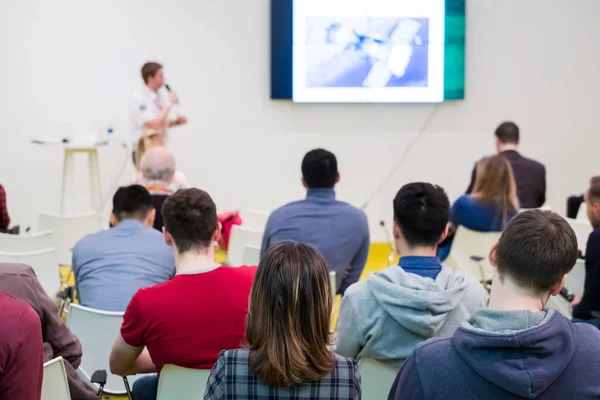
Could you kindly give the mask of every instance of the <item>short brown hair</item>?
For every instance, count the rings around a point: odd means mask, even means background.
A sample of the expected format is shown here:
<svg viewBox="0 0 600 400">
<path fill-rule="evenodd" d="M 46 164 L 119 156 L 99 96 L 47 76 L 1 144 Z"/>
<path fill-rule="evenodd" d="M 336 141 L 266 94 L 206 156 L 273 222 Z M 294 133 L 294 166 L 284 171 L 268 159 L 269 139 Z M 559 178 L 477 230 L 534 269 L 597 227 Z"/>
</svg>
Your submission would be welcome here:
<svg viewBox="0 0 600 400">
<path fill-rule="evenodd" d="M 250 363 L 255 373 L 264 384 L 274 387 L 289 388 L 307 380 L 318 381 L 332 370 L 335 363 L 335 358 L 327 347 L 330 343 L 330 334 L 329 327 L 333 301 L 327 264 L 320 253 L 308 245 L 286 242 L 274 246 L 266 252 L 259 264 L 251 292 L 247 330 L 247 338 L 250 345 Z"/>
<path fill-rule="evenodd" d="M 597 201 L 600 200 L 600 176 L 596 176 L 591 178 L 590 183 L 590 187 L 588 190 L 588 196 L 592 199 Z"/>
<path fill-rule="evenodd" d="M 519 286 L 533 291 L 537 294 L 549 291 L 555 285 L 560 282 L 564 275 L 569 273 L 575 264 L 578 256 L 578 248 L 576 235 L 567 221 L 558 215 L 549 211 L 533 210 L 528 210 L 518 214 L 506 226 L 499 240 L 496 251 L 496 259 L 499 276 L 501 280 L 507 275 Z"/>
<path fill-rule="evenodd" d="M 162 214 L 166 231 L 172 236 L 179 253 L 183 253 L 189 251 L 201 251 L 212 245 L 212 240 L 217 227 L 217 219 L 216 206 L 209 194 L 199 189 L 193 188 L 180 190 L 166 199 L 162 207 Z"/>
<path fill-rule="evenodd" d="M 159 70 L 163 68 L 164 67 L 160 64 L 156 62 L 147 62 L 142 66 L 141 70 L 141 74 L 145 84 L 146 82 L 147 84 L 149 77 L 154 77 Z"/>
<path fill-rule="evenodd" d="M 501 143 L 506 144 L 510 143 L 513 144 L 518 144 L 520 137 L 520 131 L 518 126 L 513 122 L 505 122 L 500 124 L 495 131 L 495 135 Z"/>
</svg>

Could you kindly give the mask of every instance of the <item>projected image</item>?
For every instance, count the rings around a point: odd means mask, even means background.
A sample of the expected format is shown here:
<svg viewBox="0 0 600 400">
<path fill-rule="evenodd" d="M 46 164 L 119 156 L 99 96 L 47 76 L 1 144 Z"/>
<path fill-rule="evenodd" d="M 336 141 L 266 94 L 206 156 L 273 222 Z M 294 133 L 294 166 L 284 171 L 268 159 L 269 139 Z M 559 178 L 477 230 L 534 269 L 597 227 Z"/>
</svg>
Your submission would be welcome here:
<svg viewBox="0 0 600 400">
<path fill-rule="evenodd" d="M 419 87 L 423 88 L 428 86 L 429 42 L 429 18 L 354 17 L 337 18 L 333 17 L 306 17 L 305 51 L 306 88 L 366 88 Z"/>
</svg>

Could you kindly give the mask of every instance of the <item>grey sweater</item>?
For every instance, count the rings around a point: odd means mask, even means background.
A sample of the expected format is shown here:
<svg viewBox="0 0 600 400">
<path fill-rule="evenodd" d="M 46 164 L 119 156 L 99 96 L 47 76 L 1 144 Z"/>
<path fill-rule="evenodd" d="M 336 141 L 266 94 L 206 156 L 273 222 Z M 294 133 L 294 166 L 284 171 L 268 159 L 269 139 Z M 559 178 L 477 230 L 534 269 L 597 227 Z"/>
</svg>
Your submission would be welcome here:
<svg viewBox="0 0 600 400">
<path fill-rule="evenodd" d="M 337 343 L 336 352 L 342 356 L 354 358 L 371 358 L 399 368 L 419 343 L 433 337 L 450 337 L 461 323 L 468 319 L 475 311 L 486 307 L 486 294 L 480 283 L 474 278 L 462 272 L 444 266 L 435 280 L 406 272 L 398 266 L 392 266 L 378 273 L 372 274 L 364 281 L 359 282 L 349 287 L 342 301 L 337 332 Z"/>
</svg>

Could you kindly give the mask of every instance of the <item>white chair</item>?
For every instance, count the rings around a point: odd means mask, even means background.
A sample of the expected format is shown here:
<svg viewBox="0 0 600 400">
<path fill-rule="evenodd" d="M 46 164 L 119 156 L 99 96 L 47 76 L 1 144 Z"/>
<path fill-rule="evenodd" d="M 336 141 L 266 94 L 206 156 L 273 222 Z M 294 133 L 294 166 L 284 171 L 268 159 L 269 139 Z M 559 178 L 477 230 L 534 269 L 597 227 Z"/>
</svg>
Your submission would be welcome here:
<svg viewBox="0 0 600 400">
<path fill-rule="evenodd" d="M 35 272 L 39 281 L 46 292 L 50 297 L 54 298 L 61 286 L 59 263 L 58 262 L 56 252 L 54 248 L 48 248 L 40 250 L 28 252 L 21 252 L 17 253 L 0 251 L 0 262 L 4 262 L 25 264 L 31 266 Z"/>
<path fill-rule="evenodd" d="M 204 394 L 208 378 L 211 370 L 199 370 L 180 367 L 173 365 L 165 365 L 161 372 L 159 380 L 158 389 L 157 400 L 203 400 Z"/>
<path fill-rule="evenodd" d="M 555 296 L 551 296 L 548 302 L 546 307 L 549 308 L 554 309 L 569 319 L 572 319 L 571 308 L 569 302 L 559 294 L 559 295 Z"/>
<path fill-rule="evenodd" d="M 243 265 L 245 249 L 247 245 L 258 247 L 262 246 L 262 239 L 264 232 L 261 230 L 256 230 L 250 229 L 240 226 L 233 226 L 231 232 L 227 256 L 230 265 L 235 266 Z"/>
<path fill-rule="evenodd" d="M 330 271 L 330 275 L 329 273 L 330 278 L 331 292 L 332 290 L 333 299 L 335 299 L 337 291 L 337 285 L 336 276 L 336 272 L 334 271 Z"/>
<path fill-rule="evenodd" d="M 247 245 L 246 244 L 244 251 L 243 260 L 242 265 L 253 266 L 257 266 L 260 260 L 260 253 L 261 249 L 259 246 Z"/>
<path fill-rule="evenodd" d="M 375 360 L 366 358 L 364 358 L 359 361 L 359 369 L 361 377 L 362 397 L 363 400 L 375 400 L 386 399 L 397 375 L 399 368 L 392 367 Z"/>
<path fill-rule="evenodd" d="M 481 232 L 475 231 L 459 226 L 455 234 L 452 244 L 451 250 L 448 257 L 445 261 L 445 264 L 455 269 L 461 270 L 472 275 L 482 282 L 492 278 L 493 272 L 488 260 L 489 253 L 492 247 L 500 238 L 502 232 Z M 472 259 L 472 257 L 479 257 L 483 260 L 479 262 Z"/>
<path fill-rule="evenodd" d="M 107 381 L 103 391 L 106 396 L 126 396 L 126 391 L 122 377 L 110 373 L 109 358 L 115 340 L 120 334 L 120 330 L 123 320 L 123 312 L 110 312 L 93 309 L 75 304 L 71 304 L 67 320 L 67 327 L 78 337 L 83 349 L 83 354 L 78 373 L 89 385 L 91 375 L 98 370 L 107 370 Z M 128 376 L 129 383 L 132 385 L 135 380 L 143 375 Z"/>
<path fill-rule="evenodd" d="M 48 248 L 54 248 L 55 245 L 52 231 L 39 232 L 39 233 L 19 235 L 3 234 L 0 233 L 0 251 L 13 252 L 27 252 L 36 251 Z"/>
<path fill-rule="evenodd" d="M 68 384 L 68 380 L 63 358 L 59 356 L 45 363 L 44 362 L 41 400 L 70 400 L 71 398 Z"/>
<path fill-rule="evenodd" d="M 583 296 L 585 277 L 585 264 L 584 260 L 577 260 L 577 261 L 571 272 L 568 275 L 567 280 L 565 286 L 570 292 L 578 296 Z"/>
<path fill-rule="evenodd" d="M 72 261 L 72 257 L 71 253 L 73 248 L 78 241 L 88 234 L 97 232 L 101 229 L 100 220 L 98 214 L 93 212 L 82 214 L 62 215 L 47 213 L 41 213 L 39 222 L 40 230 L 49 230 L 53 231 L 59 263 L 62 265 L 71 265 Z"/>
<path fill-rule="evenodd" d="M 255 230 L 264 231 L 267 221 L 269 217 L 269 213 L 264 211 L 250 210 L 244 210 L 240 212 L 240 216 L 242 220 L 242 226 L 246 228 Z"/>
<path fill-rule="evenodd" d="M 588 239 L 590 233 L 594 230 L 588 220 L 583 220 L 566 218 L 570 225 L 574 231 L 577 238 L 578 245 L 578 249 L 585 252 Z"/>
</svg>

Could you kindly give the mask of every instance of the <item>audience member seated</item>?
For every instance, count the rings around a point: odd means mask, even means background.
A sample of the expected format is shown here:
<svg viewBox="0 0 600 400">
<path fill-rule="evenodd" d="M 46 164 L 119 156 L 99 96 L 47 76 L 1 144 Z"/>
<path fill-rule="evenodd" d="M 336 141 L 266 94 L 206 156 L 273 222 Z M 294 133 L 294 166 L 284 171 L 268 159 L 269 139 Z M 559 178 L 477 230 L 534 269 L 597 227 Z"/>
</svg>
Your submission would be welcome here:
<svg viewBox="0 0 600 400">
<path fill-rule="evenodd" d="M 350 286 L 342 300 L 337 332 L 337 353 L 346 357 L 374 359 L 398 367 L 408 358 L 418 343 L 433 337 L 447 337 L 452 335 L 459 324 L 486 304 L 486 294 L 481 284 L 474 278 L 464 273 L 442 265 L 436 254 L 437 245 L 448 234 L 449 200 L 442 188 L 426 183 L 411 183 L 401 188 L 393 201 L 394 215 L 393 228 L 396 248 L 401 256 L 398 266 L 392 266 L 378 273 L 369 275 L 366 280 Z"/>
<path fill-rule="evenodd" d="M 39 317 L 36 313 L 28 304 L 0 291 L 0 399 L 39 400 L 41 395 L 43 372 L 43 352 L 42 331 Z"/>
<path fill-rule="evenodd" d="M 250 398 L 255 399 L 361 399 L 360 378 L 355 361 L 336 355 L 329 350 L 330 338 L 329 326 L 333 300 L 330 287 L 328 266 L 322 256 L 311 246 L 293 243 L 281 243 L 268 250 L 259 264 L 251 294 L 247 330 L 248 348 L 221 352 L 208 380 L 204 399 L 213 400 Z"/>
<path fill-rule="evenodd" d="M 110 358 L 110 366 L 113 373 L 121 375 L 136 373 L 160 372 L 164 364 L 173 364 L 187 368 L 210 369 L 218 358 L 220 351 L 240 347 L 245 340 L 245 333 L 249 294 L 257 267 L 234 267 L 220 266 L 215 262 L 213 243 L 219 238 L 221 227 L 217 220 L 216 206 L 208 194 L 198 189 L 183 189 L 166 199 L 163 209 L 165 224 L 165 241 L 176 249 L 175 255 L 177 274 L 171 281 L 140 290 L 134 295 L 125 313 L 120 337 L 116 340 Z M 158 375 L 151 375 L 134 382 L 133 391 L 135 400 L 156 399 Z"/>
<path fill-rule="evenodd" d="M 337 288 L 338 293 L 343 294 L 347 287 L 358 281 L 367 260 L 370 243 L 367 218 L 363 211 L 344 202 L 337 201 L 334 186 L 340 181 L 335 154 L 322 149 L 317 149 L 306 153 L 302 163 L 302 185 L 308 189 L 306 199 L 288 204 L 274 211 L 269 218 L 266 226 L 262 244 L 261 256 L 265 254 L 268 248 L 279 242 L 290 240 L 315 246 L 324 256 L 328 263 L 330 270 L 336 272 Z"/>
<path fill-rule="evenodd" d="M 574 321 L 581 322 L 589 322 L 600 328 L 600 320 L 597 315 L 593 317 L 592 312 L 600 313 L 600 177 L 596 177 L 591 179 L 591 184 L 589 189 L 585 195 L 585 201 L 587 208 L 587 216 L 594 230 L 589 236 L 586 247 L 585 256 L 585 275 L 584 292 L 582 297 L 577 297 L 573 302 L 573 315 Z"/>
<path fill-rule="evenodd" d="M 45 292 L 31 267 L 23 264 L 0 263 L 0 291 L 15 297 L 29 304 L 37 314 L 41 322 L 41 329 L 43 344 L 43 363 L 60 356 L 65 360 L 65 366 L 67 373 L 71 400 L 98 400 L 96 392 L 85 384 L 79 377 L 76 371 L 80 364 L 82 356 L 82 348 L 77 338 L 66 326 L 58 313 L 58 308 L 55 303 Z"/>
<path fill-rule="evenodd" d="M 167 197 L 178 190 L 189 186 L 181 174 L 177 175 L 176 172 L 175 160 L 171 152 L 165 147 L 151 147 L 142 155 L 140 164 L 142 176 L 136 180 L 136 183 L 146 187 L 152 196 L 153 205 L 156 210 L 156 214 L 153 227 L 162 232 L 163 225 L 162 206 Z"/>
<path fill-rule="evenodd" d="M 530 159 L 524 157 L 518 153 L 518 148 L 520 141 L 520 134 L 518 126 L 512 122 L 505 122 L 498 127 L 495 132 L 497 152 L 509 161 L 513 170 L 516 183 L 518 197 L 522 208 L 538 208 L 544 205 L 546 198 L 546 173 L 544 165 Z M 476 185 L 477 165 L 473 169 L 470 186 L 467 190 L 467 195 L 476 189 Z"/>
<path fill-rule="evenodd" d="M 155 212 L 150 194 L 143 186 L 133 185 L 119 188 L 113 198 L 113 209 L 111 215 L 111 229 L 88 235 L 77 243 L 73 251 L 72 265 L 75 277 L 78 298 L 81 305 L 107 311 L 124 311 L 132 296 L 141 288 L 164 282 L 172 278 L 175 273 L 175 264 L 172 248 L 165 244 L 162 234 L 152 228 Z"/>
<path fill-rule="evenodd" d="M 575 234 L 567 221 L 553 213 L 536 210 L 521 213 L 508 223 L 498 243 L 492 248 L 489 258 L 495 270 L 488 309 L 479 311 L 457 329 L 451 338 L 431 340 L 419 345 L 400 371 L 390 393 L 389 399 L 438 400 L 479 399 L 494 400 L 527 399 L 552 400 L 565 398 L 582 400 L 600 398 L 600 384 L 597 367 L 600 363 L 600 331 L 589 324 L 574 324 L 555 310 L 545 308 L 550 296 L 558 295 L 577 258 L 577 242 Z"/>
<path fill-rule="evenodd" d="M 4 187 L 0 184 L 0 232 L 7 232 L 11 220 L 7 209 L 6 194 Z"/>
<path fill-rule="evenodd" d="M 517 198 L 515 181 L 510 164 L 504 157 L 497 155 L 482 159 L 477 166 L 477 178 L 473 192 L 458 198 L 452 207 L 450 219 L 452 224 L 451 235 L 441 246 L 438 254 L 443 261 L 449 254 L 453 236 L 457 227 L 461 225 L 472 230 L 484 232 L 500 232 L 508 221 L 518 212 L 519 202 Z"/>
</svg>

